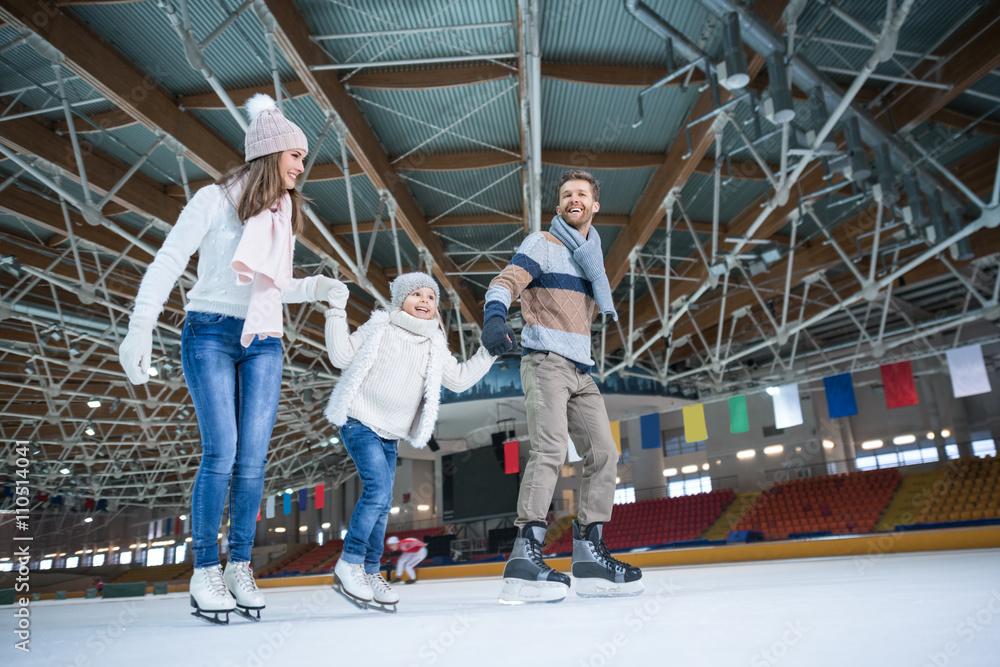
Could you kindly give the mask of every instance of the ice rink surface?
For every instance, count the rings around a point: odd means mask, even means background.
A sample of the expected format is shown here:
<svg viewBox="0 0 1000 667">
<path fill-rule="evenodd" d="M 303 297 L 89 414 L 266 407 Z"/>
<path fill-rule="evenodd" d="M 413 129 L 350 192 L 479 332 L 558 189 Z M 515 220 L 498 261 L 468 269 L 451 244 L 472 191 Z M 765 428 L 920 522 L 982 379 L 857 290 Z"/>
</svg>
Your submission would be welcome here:
<svg viewBox="0 0 1000 667">
<path fill-rule="evenodd" d="M 187 593 L 134 599 L 43 601 L 31 603 L 31 654 L 16 651 L 9 629 L 0 651 L 0 665 L 185 667 L 286 666 L 378 667 L 512 665 L 572 667 L 619 665 L 729 667 L 737 665 L 943 667 L 947 665 L 1000 666 L 1000 550 L 980 550 L 645 569 L 646 593 L 624 599 L 582 599 L 572 592 L 558 604 L 502 606 L 497 603 L 500 579 L 423 580 L 414 585 L 397 587 L 401 600 L 397 615 L 356 609 L 326 586 L 268 589 L 262 623 L 252 623 L 232 614 L 230 626 L 213 626 L 192 617 Z M 12 628 L 11 607 L 6 607 L 4 627 Z"/>
</svg>

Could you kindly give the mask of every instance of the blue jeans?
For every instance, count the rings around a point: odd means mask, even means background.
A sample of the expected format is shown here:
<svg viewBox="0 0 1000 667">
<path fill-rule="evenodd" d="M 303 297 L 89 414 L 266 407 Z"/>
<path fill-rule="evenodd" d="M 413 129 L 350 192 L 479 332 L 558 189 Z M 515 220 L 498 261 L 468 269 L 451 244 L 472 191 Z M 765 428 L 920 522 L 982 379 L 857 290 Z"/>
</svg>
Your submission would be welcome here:
<svg viewBox="0 0 1000 667">
<path fill-rule="evenodd" d="M 196 568 L 219 564 L 218 533 L 228 492 L 229 500 L 229 533 L 230 561 L 249 562 L 256 530 L 256 519 L 263 491 L 266 458 L 276 415 L 281 384 L 283 356 L 281 338 L 255 339 L 247 349 L 240 345 L 243 319 L 205 312 L 188 312 L 183 328 L 181 352 L 184 375 L 196 412 L 202 443 L 202 457 L 192 493 L 192 547 Z"/>
<path fill-rule="evenodd" d="M 397 455 L 397 441 L 384 439 L 358 420 L 351 418 L 339 430 L 347 450 L 354 462 L 363 485 L 361 496 L 355 506 L 345 540 L 342 558 L 350 564 L 364 564 L 366 573 L 379 573 L 379 560 L 382 556 L 388 515 L 392 505 L 394 479 Z"/>
</svg>

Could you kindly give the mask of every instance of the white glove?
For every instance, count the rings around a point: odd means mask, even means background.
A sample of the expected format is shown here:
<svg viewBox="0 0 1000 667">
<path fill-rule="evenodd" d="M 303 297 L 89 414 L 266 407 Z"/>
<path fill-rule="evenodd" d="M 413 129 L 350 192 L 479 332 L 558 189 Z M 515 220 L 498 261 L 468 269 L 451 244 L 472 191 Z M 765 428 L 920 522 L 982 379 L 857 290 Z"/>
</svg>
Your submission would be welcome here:
<svg viewBox="0 0 1000 667">
<path fill-rule="evenodd" d="M 317 298 L 321 298 L 326 300 L 331 308 L 341 309 L 345 309 L 350 293 L 346 285 L 342 282 L 336 279 L 324 276 L 320 276 L 317 282 L 316 289 Z"/>
<path fill-rule="evenodd" d="M 129 380 L 135 385 L 144 384 L 148 381 L 152 350 L 152 337 L 155 321 L 133 317 L 129 324 L 129 331 L 119 349 L 119 356 L 120 362 Z"/>
</svg>

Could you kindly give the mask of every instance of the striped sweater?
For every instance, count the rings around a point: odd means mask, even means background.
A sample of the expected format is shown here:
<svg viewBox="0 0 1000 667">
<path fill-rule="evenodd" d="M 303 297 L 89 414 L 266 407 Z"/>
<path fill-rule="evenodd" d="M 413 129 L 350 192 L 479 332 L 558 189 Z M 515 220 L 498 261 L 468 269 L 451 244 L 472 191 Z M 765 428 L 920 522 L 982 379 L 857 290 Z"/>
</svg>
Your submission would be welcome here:
<svg viewBox="0 0 1000 667">
<path fill-rule="evenodd" d="M 521 344 L 524 351 L 547 351 L 556 353 L 576 363 L 579 369 L 589 372 L 593 366 L 590 327 L 597 311 L 591 283 L 566 246 L 549 232 L 537 232 L 526 237 L 509 263 L 491 283 L 486 295 L 484 322 L 496 316 L 506 319 L 511 302 L 520 298 L 524 325 L 521 335 Z"/>
</svg>

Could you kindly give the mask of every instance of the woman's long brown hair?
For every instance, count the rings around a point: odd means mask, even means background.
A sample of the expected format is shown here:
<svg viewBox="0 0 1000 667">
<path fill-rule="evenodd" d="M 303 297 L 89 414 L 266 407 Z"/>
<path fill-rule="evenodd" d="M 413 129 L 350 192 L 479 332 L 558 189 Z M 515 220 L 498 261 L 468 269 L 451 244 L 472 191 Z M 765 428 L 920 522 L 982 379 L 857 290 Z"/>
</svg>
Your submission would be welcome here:
<svg viewBox="0 0 1000 667">
<path fill-rule="evenodd" d="M 229 171 L 218 180 L 217 184 L 225 188 L 232 186 L 246 175 L 246 182 L 237 205 L 237 217 L 243 224 L 250 218 L 273 205 L 286 193 L 290 196 L 292 208 L 291 213 L 292 233 L 298 236 L 303 226 L 303 215 L 300 208 L 300 202 L 309 201 L 298 189 L 286 190 L 279 168 L 281 153 L 272 153 L 254 159 Z"/>
</svg>

